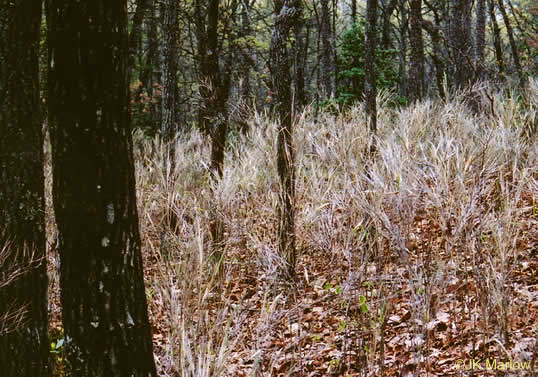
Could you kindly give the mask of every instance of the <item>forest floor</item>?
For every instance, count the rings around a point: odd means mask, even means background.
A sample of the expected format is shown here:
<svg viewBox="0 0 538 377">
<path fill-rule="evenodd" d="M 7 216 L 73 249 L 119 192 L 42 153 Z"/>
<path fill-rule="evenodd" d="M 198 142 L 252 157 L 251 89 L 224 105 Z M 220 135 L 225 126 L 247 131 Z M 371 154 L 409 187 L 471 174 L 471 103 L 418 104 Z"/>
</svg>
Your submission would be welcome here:
<svg viewBox="0 0 538 377">
<path fill-rule="evenodd" d="M 365 131 L 364 114 L 359 107 L 338 115 L 322 114 L 315 120 L 306 111 L 297 123 L 295 136 L 297 177 L 296 204 L 297 259 L 295 284 L 284 283 L 278 273 L 284 264 L 277 252 L 276 227 L 279 189 L 275 155 L 276 125 L 260 114 L 253 114 L 248 135 L 232 134 L 221 181 L 213 182 L 208 172 L 209 140 L 194 130 L 177 141 L 175 171 L 162 168 L 163 145 L 135 134 L 138 196 L 147 293 L 157 367 L 161 376 L 531 376 L 537 372 L 538 300 L 538 146 L 535 140 L 538 89 L 533 82 L 526 102 L 491 92 L 493 107 L 485 106 L 479 115 L 470 112 L 461 95 L 445 102 L 426 101 L 401 111 L 390 107 L 390 96 L 379 97 L 377 155 L 368 157 L 370 139 Z M 60 333 L 57 275 L 51 274 L 51 315 L 56 333 Z M 221 248 L 216 247 L 210 236 L 216 227 L 222 230 Z M 52 267 L 58 262 L 51 252 Z"/>
</svg>

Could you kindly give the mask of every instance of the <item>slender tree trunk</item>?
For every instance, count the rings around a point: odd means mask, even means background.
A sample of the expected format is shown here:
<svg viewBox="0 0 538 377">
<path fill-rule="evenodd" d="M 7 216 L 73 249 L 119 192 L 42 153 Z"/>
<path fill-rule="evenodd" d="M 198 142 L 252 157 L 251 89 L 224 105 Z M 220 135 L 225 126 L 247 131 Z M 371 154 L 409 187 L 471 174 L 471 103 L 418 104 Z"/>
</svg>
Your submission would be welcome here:
<svg viewBox="0 0 538 377">
<path fill-rule="evenodd" d="M 41 2 L 37 0 L 0 0 L 0 220 L 0 375 L 7 377 L 51 376 L 48 362 L 49 350 L 47 311 L 47 283 L 45 246 L 43 151 L 43 138 L 41 121 L 38 70 L 41 15 Z"/>
<path fill-rule="evenodd" d="M 519 79 L 519 84 L 522 89 L 525 85 L 525 80 L 523 75 L 517 46 L 515 40 L 514 35 L 510 21 L 505 8 L 503 0 L 498 0 L 497 3 L 502 15 L 503 19 L 509 39 L 510 46 L 511 48 L 514 65 Z"/>
<path fill-rule="evenodd" d="M 353 24 L 357 22 L 357 0 L 351 0 L 351 16 Z"/>
<path fill-rule="evenodd" d="M 476 7 L 476 17 L 475 40 L 475 50 L 474 59 L 477 75 L 477 79 L 481 79 L 484 68 L 484 59 L 485 37 L 486 13 L 486 0 L 477 0 Z"/>
<path fill-rule="evenodd" d="M 322 66 L 321 70 L 322 96 L 328 98 L 333 94 L 333 90 L 331 80 L 331 73 L 332 69 L 331 64 L 331 52 L 332 48 L 331 43 L 331 29 L 329 9 L 329 0 L 321 0 L 321 20 L 320 29 L 322 44 L 322 55 L 321 60 Z"/>
<path fill-rule="evenodd" d="M 178 131 L 178 127 L 179 119 L 177 110 L 178 96 L 178 79 L 177 75 L 178 65 L 178 32 L 179 28 L 178 23 L 178 0 L 165 0 L 162 4 L 162 15 L 163 19 L 162 32 L 163 36 L 162 51 L 162 83 L 163 87 L 162 96 L 162 111 L 161 134 L 164 143 L 168 144 L 170 150 L 167 158 L 173 162 L 174 158 L 174 154 L 173 141 Z"/>
<path fill-rule="evenodd" d="M 444 65 L 442 59 L 442 54 L 440 46 L 440 23 L 439 18 L 435 12 L 435 20 L 436 24 L 434 26 L 430 21 L 424 20 L 422 22 L 423 27 L 430 36 L 432 41 L 433 50 L 431 54 L 434 63 L 435 69 L 436 83 L 440 98 L 445 99 L 446 94 L 445 94 L 443 82 L 444 78 Z"/>
<path fill-rule="evenodd" d="M 150 107 L 152 125 L 152 129 L 156 132 L 160 130 L 162 118 L 162 84 L 160 44 L 157 38 L 160 15 L 157 12 L 156 0 L 147 0 L 151 2 L 150 15 L 146 20 L 145 25 L 147 33 L 147 52 L 145 64 L 145 68 L 142 73 L 142 82 L 145 89 L 151 98 L 158 99 Z"/>
<path fill-rule="evenodd" d="M 412 101 L 422 100 L 424 94 L 424 77 L 425 73 L 424 62 L 424 46 L 422 32 L 422 26 L 423 22 L 422 17 L 422 0 L 410 0 L 410 24 L 409 37 L 411 48 L 411 56 L 409 82 L 409 95 Z"/>
<path fill-rule="evenodd" d="M 365 66 L 366 70 L 365 75 L 365 102 L 366 112 L 368 119 L 370 131 L 375 135 L 377 128 L 377 120 L 376 111 L 377 113 L 376 98 L 377 93 L 376 86 L 376 49 L 377 45 L 376 34 L 377 12 L 377 0 L 367 0 L 366 20 L 365 47 Z"/>
<path fill-rule="evenodd" d="M 334 86 L 333 95 L 337 97 L 338 96 L 339 78 L 338 54 L 337 43 L 337 29 L 336 25 L 338 13 L 338 0 L 332 0 L 332 8 L 333 6 L 332 19 L 333 23 L 332 24 L 332 51 L 333 55 L 332 66 L 332 70 L 334 77 Z"/>
<path fill-rule="evenodd" d="M 211 169 L 213 176 L 221 178 L 228 123 L 227 104 L 229 89 L 221 72 L 218 39 L 219 7 L 219 0 L 210 0 L 206 10 L 201 7 L 200 0 L 196 0 L 195 5 L 198 15 L 197 24 L 198 50 L 200 62 L 200 92 L 203 102 L 200 109 L 199 116 L 200 128 L 209 134 L 212 140 L 211 161 Z"/>
<path fill-rule="evenodd" d="M 406 1 L 405 0 L 401 0 L 400 5 L 400 19 L 399 32 L 400 36 L 399 41 L 399 53 L 398 51 L 399 59 L 399 95 L 402 97 L 407 97 L 408 92 L 407 88 L 408 86 L 407 63 L 407 46 L 408 24 Z"/>
<path fill-rule="evenodd" d="M 390 20 L 398 2 L 397 0 L 391 0 L 387 6 L 384 10 L 383 15 L 383 19 L 382 36 L 381 45 L 382 49 L 388 49 L 392 48 L 392 45 L 390 35 L 391 24 Z"/>
<path fill-rule="evenodd" d="M 305 41 L 304 20 L 302 19 L 294 25 L 295 43 L 295 52 L 294 56 L 295 60 L 295 92 L 295 109 L 302 109 L 306 105 L 305 82 L 305 70 L 307 50 L 308 47 Z"/>
<path fill-rule="evenodd" d="M 501 43 L 500 29 L 497 20 L 495 12 L 495 4 L 494 0 L 488 0 L 488 7 L 493 34 L 493 39 L 495 54 L 496 59 L 499 71 L 500 80 L 504 80 L 504 73 L 505 67 L 504 60 Z"/>
<path fill-rule="evenodd" d="M 151 4 L 151 0 L 136 0 L 136 10 L 132 22 L 132 27 L 129 36 L 129 65 L 132 69 L 134 66 L 136 58 L 139 52 L 139 48 L 142 34 L 143 24 L 144 19 L 146 15 L 147 10 Z"/>
<path fill-rule="evenodd" d="M 58 246 L 60 257 L 60 284 L 66 355 L 70 377 L 111 376 L 119 377 L 144 376 L 156 376 L 144 285 L 136 203 L 134 167 L 129 120 L 127 11 L 125 2 L 98 0 L 75 2 L 68 0 L 51 0 L 48 9 L 49 77 L 49 119 L 53 152 L 53 190 L 55 214 L 58 228 Z"/>
<path fill-rule="evenodd" d="M 274 0 L 275 25 L 272 34 L 270 50 L 270 65 L 273 90 L 276 94 L 276 103 L 279 120 L 277 142 L 277 166 L 281 189 L 278 213 L 279 222 L 278 227 L 278 251 L 287 263 L 287 271 L 282 271 L 283 275 L 287 275 L 291 279 L 295 278 L 296 251 L 295 246 L 295 178 L 293 132 L 293 121 L 291 97 L 291 84 L 290 65 L 287 48 L 287 40 L 290 29 L 297 21 L 301 13 L 301 3 L 297 0 Z"/>
<path fill-rule="evenodd" d="M 251 92 L 250 76 L 251 60 L 250 53 L 248 50 L 248 46 L 243 46 L 240 52 L 241 56 L 241 75 L 240 94 L 243 102 L 248 104 Z M 249 0 L 242 1 L 241 24 L 241 32 L 240 37 L 245 38 L 251 35 L 251 30 L 249 12 L 250 5 Z"/>
<path fill-rule="evenodd" d="M 454 82 L 454 86 L 460 89 L 469 85 L 472 77 L 472 68 L 470 64 L 472 61 L 471 23 L 471 0 L 452 0 L 452 24 L 450 38 L 451 46 L 453 50 Z"/>
<path fill-rule="evenodd" d="M 211 109 L 215 109 L 209 114 L 213 123 L 213 131 L 211 157 L 211 166 L 212 170 L 218 177 L 222 177 L 222 171 L 228 123 L 227 106 L 228 93 L 229 89 L 225 84 L 226 80 L 222 76 L 219 61 L 218 31 L 219 13 L 219 0 L 209 0 L 207 37 L 208 41 L 207 68 L 206 74 L 213 89 L 211 96 L 215 99 L 210 102 Z"/>
</svg>

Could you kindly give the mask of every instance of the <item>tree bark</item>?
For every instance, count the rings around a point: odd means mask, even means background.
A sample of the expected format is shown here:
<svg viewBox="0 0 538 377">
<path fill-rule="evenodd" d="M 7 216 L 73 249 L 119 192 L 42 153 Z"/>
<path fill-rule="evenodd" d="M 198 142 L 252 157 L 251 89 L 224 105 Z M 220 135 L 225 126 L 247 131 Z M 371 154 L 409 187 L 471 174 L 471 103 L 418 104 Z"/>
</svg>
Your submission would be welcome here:
<svg viewBox="0 0 538 377">
<path fill-rule="evenodd" d="M 475 41 L 475 48 L 474 61 L 476 69 L 477 75 L 476 79 L 481 79 L 484 68 L 484 60 L 485 38 L 486 13 L 485 9 L 486 5 L 486 0 L 477 0 L 476 13 Z"/>
<path fill-rule="evenodd" d="M 210 135 L 212 140 L 211 159 L 210 169 L 214 177 L 221 178 L 228 124 L 227 102 L 229 90 L 223 77 L 220 66 L 220 57 L 218 41 L 219 0 L 209 0 L 206 10 L 201 6 L 200 0 L 196 0 L 195 5 L 198 17 L 197 22 L 198 51 L 200 63 L 200 93 L 202 100 L 199 115 L 200 128 Z"/>
<path fill-rule="evenodd" d="M 365 106 L 370 130 L 374 136 L 377 130 L 376 101 L 377 90 L 376 89 L 376 53 L 377 41 L 376 35 L 377 13 L 377 0 L 367 0 L 366 20 L 365 45 Z"/>
<path fill-rule="evenodd" d="M 422 27 L 423 23 L 422 16 L 422 0 L 410 0 L 410 24 L 409 37 L 411 49 L 411 56 L 409 78 L 409 95 L 412 101 L 417 101 L 422 99 L 424 95 L 424 76 L 425 72 L 424 63 L 424 46 L 422 32 Z"/>
<path fill-rule="evenodd" d="M 408 11 L 406 7 L 406 0 L 400 0 L 400 19 L 399 32 L 400 36 L 399 41 L 399 50 L 398 54 L 399 58 L 399 95 L 402 97 L 407 97 L 408 92 L 407 88 L 408 86 L 407 63 L 407 51 L 408 17 Z"/>
<path fill-rule="evenodd" d="M 383 18 L 382 35 L 381 46 L 384 50 L 392 48 L 392 45 L 390 35 L 391 24 L 390 20 L 398 2 L 397 0 L 390 0 L 390 1 L 383 11 Z"/>
<path fill-rule="evenodd" d="M 53 152 L 53 190 L 55 214 L 58 228 L 58 246 L 61 264 L 60 279 L 62 314 L 66 344 L 66 359 L 69 365 L 69 375 L 75 377 L 114 376 L 156 376 L 144 286 L 135 191 L 134 165 L 129 120 L 127 11 L 125 2 L 113 2 L 105 0 L 74 2 L 67 0 L 51 0 L 48 9 L 49 77 L 49 119 Z"/>
<path fill-rule="evenodd" d="M 276 95 L 276 107 L 279 119 L 277 142 L 277 167 L 281 188 L 278 212 L 279 223 L 278 228 L 278 251 L 287 263 L 287 269 L 281 273 L 291 279 L 295 279 L 296 252 L 295 247 L 295 174 L 293 136 L 293 119 L 291 97 L 291 84 L 290 65 L 287 48 L 287 40 L 290 29 L 297 21 L 301 14 L 302 6 L 299 0 L 274 0 L 275 25 L 272 34 L 270 50 L 270 66 L 273 89 Z"/>
<path fill-rule="evenodd" d="M 136 3 L 137 4 L 134 16 L 132 22 L 132 26 L 131 30 L 129 34 L 129 66 L 133 69 L 135 62 L 136 56 L 138 55 L 142 31 L 143 22 L 147 11 L 151 4 L 151 0 L 137 0 Z"/>
<path fill-rule="evenodd" d="M 501 43 L 500 29 L 497 20 L 495 12 L 495 4 L 494 0 L 488 0 L 488 7 L 493 34 L 493 39 L 495 54 L 496 59 L 499 71 L 500 80 L 504 80 L 504 73 L 505 67 L 504 60 Z"/>
<path fill-rule="evenodd" d="M 295 101 L 294 99 L 296 109 L 302 109 L 306 104 L 305 81 L 305 70 L 308 46 L 305 42 L 304 20 L 302 18 L 294 25 L 295 43 L 295 51 L 294 55 L 295 59 Z"/>
<path fill-rule="evenodd" d="M 323 91 L 322 97 L 331 97 L 333 90 L 331 80 L 331 73 L 332 69 L 331 62 L 331 52 L 332 48 L 331 43 L 331 34 L 329 8 L 329 0 L 321 0 L 321 20 L 320 29 L 322 44 L 322 54 L 321 61 L 322 65 L 321 74 L 322 91 Z"/>
<path fill-rule="evenodd" d="M 452 0 L 452 24 L 450 36 L 450 41 L 453 52 L 453 64 L 454 68 L 453 73 L 453 82 L 455 87 L 460 89 L 469 85 L 472 78 L 472 68 L 469 63 L 472 62 L 471 22 L 471 0 Z"/>
<path fill-rule="evenodd" d="M 178 66 L 178 44 L 179 38 L 178 34 L 179 30 L 178 19 L 178 0 L 165 0 L 162 4 L 163 21 L 162 30 L 163 37 L 162 50 L 162 83 L 163 87 L 162 94 L 162 110 L 161 137 L 170 149 L 168 156 L 172 162 L 174 159 L 174 150 L 173 141 L 178 131 L 178 127 L 179 119 L 177 110 L 178 96 L 178 78 L 177 74 Z"/>
<path fill-rule="evenodd" d="M 444 65 L 442 59 L 442 54 L 440 46 L 440 21 L 436 12 L 435 14 L 435 25 L 430 22 L 426 20 L 422 20 L 422 26 L 430 36 L 432 41 L 433 48 L 431 53 L 432 59 L 434 63 L 435 68 L 436 84 L 439 94 L 440 98 L 445 99 L 446 96 L 443 83 L 444 77 Z"/>
<path fill-rule="evenodd" d="M 47 283 L 45 245 L 43 151 L 43 138 L 41 121 L 38 70 L 38 58 L 41 18 L 41 2 L 37 0 L 0 0 L 0 225 L 0 375 L 7 377 L 38 377 L 51 375 L 48 362 L 49 348 L 47 313 Z"/>
<path fill-rule="evenodd" d="M 519 55 L 518 49 L 515 40 L 514 35 L 511 24 L 506 11 L 503 0 L 498 0 L 497 2 L 502 15 L 503 19 L 509 39 L 514 64 L 519 81 L 520 88 L 524 88 L 525 84 L 525 80 L 522 71 Z"/>
</svg>

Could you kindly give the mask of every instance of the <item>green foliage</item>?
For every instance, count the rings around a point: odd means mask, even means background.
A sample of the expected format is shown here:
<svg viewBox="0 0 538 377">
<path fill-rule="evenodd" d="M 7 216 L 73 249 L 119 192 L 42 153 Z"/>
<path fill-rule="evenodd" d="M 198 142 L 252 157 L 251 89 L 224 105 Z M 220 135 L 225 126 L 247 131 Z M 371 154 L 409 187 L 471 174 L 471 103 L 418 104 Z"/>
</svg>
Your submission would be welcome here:
<svg viewBox="0 0 538 377">
<path fill-rule="evenodd" d="M 336 102 L 343 105 L 350 105 L 355 102 L 362 99 L 364 94 L 365 74 L 365 20 L 360 20 L 344 33 L 341 55 L 339 59 L 340 65 L 340 70 L 339 77 L 341 84 Z M 398 78 L 397 53 L 395 49 L 381 49 L 379 46 L 376 50 L 376 55 L 377 89 L 395 89 L 398 83 Z M 397 101 L 402 102 L 399 98 Z"/>
</svg>

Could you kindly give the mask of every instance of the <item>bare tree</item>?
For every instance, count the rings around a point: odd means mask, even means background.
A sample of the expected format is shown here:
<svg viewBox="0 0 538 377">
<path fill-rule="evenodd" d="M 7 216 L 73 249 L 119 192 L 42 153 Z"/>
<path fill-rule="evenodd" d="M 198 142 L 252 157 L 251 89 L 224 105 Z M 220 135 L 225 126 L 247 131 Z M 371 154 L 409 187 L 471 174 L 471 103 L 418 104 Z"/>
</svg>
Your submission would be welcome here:
<svg viewBox="0 0 538 377">
<path fill-rule="evenodd" d="M 523 75 L 520 61 L 519 54 L 510 20 L 506 11 L 503 0 L 498 0 L 497 3 L 499 8 L 501 12 L 508 36 L 512 54 L 514 64 L 519 80 L 519 84 L 522 89 L 525 85 L 525 80 Z"/>
<path fill-rule="evenodd" d="M 475 38 L 475 42 L 474 61 L 477 73 L 477 79 L 480 79 L 484 68 L 484 60 L 485 38 L 486 14 L 486 0 L 477 0 L 476 7 L 476 15 Z"/>
<path fill-rule="evenodd" d="M 332 48 L 331 43 L 331 28 L 329 10 L 329 0 L 320 0 L 321 4 L 321 16 L 320 31 L 322 43 L 322 54 L 321 59 L 322 67 L 321 71 L 322 97 L 331 97 L 333 91 L 331 81 L 331 73 L 332 69 L 331 62 L 331 52 Z"/>
<path fill-rule="evenodd" d="M 295 247 L 295 178 L 293 132 L 293 119 L 292 108 L 290 63 L 287 48 L 287 39 L 291 28 L 298 22 L 302 9 L 301 0 L 274 0 L 274 13 L 275 17 L 270 49 L 270 66 L 273 89 L 276 95 L 276 107 L 279 120 L 277 142 L 277 166 L 281 189 L 278 214 L 279 221 L 278 228 L 278 249 L 280 254 L 285 260 L 287 264 L 287 271 L 282 272 L 294 280 L 295 276 L 296 252 Z"/>
<path fill-rule="evenodd" d="M 365 76 L 365 104 L 370 130 L 375 136 L 377 128 L 377 114 L 376 98 L 377 94 L 376 83 L 376 71 L 375 67 L 376 61 L 376 56 L 377 40 L 376 36 L 377 16 L 377 0 L 367 0 L 365 44 L 365 65 L 366 69 Z"/>
<path fill-rule="evenodd" d="M 196 0 L 195 5 L 198 51 L 198 55 L 200 70 L 200 82 L 199 89 L 202 100 L 199 113 L 199 119 L 200 128 L 209 134 L 212 140 L 211 161 L 211 170 L 214 177 L 221 177 L 222 169 L 228 124 L 227 102 L 229 91 L 229 78 L 224 77 L 220 64 L 220 52 L 218 35 L 219 15 L 219 0 L 210 0 L 204 5 L 201 0 Z"/>
<path fill-rule="evenodd" d="M 49 123 L 51 127 L 54 207 L 58 230 L 58 248 L 60 256 L 60 282 L 63 324 L 66 341 L 66 359 L 69 365 L 69 375 L 74 377 L 103 376 L 156 376 L 144 285 L 135 191 L 134 166 L 130 133 L 127 16 L 126 1 L 93 0 L 89 1 L 51 0 L 48 6 L 49 80 Z"/>
<path fill-rule="evenodd" d="M 411 49 L 410 71 L 409 78 L 409 95 L 412 101 L 414 101 L 422 99 L 424 95 L 424 77 L 425 73 L 424 50 L 424 45 L 422 33 L 423 24 L 422 13 L 422 0 L 410 0 L 410 23 L 409 38 Z"/>
<path fill-rule="evenodd" d="M 472 75 L 472 71 L 473 67 L 471 66 L 472 60 L 471 21 L 471 12 L 472 4 L 471 0 L 451 0 L 452 11 L 450 37 L 450 44 L 453 54 L 453 79 L 455 88 L 462 88 L 469 85 Z"/>
<path fill-rule="evenodd" d="M 495 12 L 495 0 L 488 0 L 488 8 L 493 34 L 493 39 L 495 54 L 496 59 L 499 71 L 500 80 L 504 79 L 504 74 L 505 66 L 502 48 L 501 44 L 501 40 L 500 29 L 497 20 Z"/>
<path fill-rule="evenodd" d="M 0 223 L 0 321 L 0 375 L 7 377 L 30 376 L 50 376 L 47 312 L 47 281 L 45 255 L 44 187 L 43 162 L 43 137 L 41 121 L 38 70 L 38 58 L 41 18 L 41 2 L 37 0 L 1 0 L 0 5 Z"/>
<path fill-rule="evenodd" d="M 169 158 L 173 163 L 174 155 L 173 141 L 178 130 L 178 114 L 177 110 L 178 96 L 178 78 L 177 74 L 178 66 L 177 62 L 178 56 L 179 25 L 178 24 L 178 0 L 165 0 L 162 4 L 162 27 L 163 41 L 161 49 L 162 57 L 162 83 L 163 87 L 162 96 L 162 110 L 161 133 L 164 142 L 168 144 L 169 149 Z"/>
</svg>

